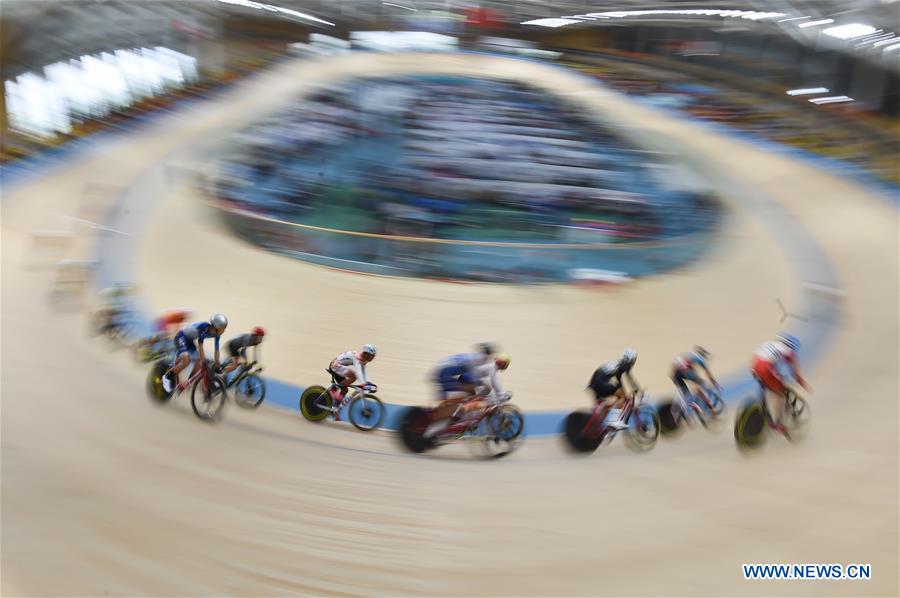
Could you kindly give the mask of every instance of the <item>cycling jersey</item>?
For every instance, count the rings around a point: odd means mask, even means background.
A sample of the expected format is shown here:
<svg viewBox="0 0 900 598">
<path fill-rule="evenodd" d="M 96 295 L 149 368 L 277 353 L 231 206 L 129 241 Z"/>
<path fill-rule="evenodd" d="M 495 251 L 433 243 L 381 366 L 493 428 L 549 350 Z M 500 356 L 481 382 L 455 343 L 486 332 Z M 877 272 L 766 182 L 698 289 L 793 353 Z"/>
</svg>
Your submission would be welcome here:
<svg viewBox="0 0 900 598">
<path fill-rule="evenodd" d="M 262 337 L 257 337 L 254 335 L 249 333 L 240 335 L 229 340 L 227 344 L 227 348 L 230 356 L 235 357 L 240 356 L 245 357 L 247 348 L 258 345 L 262 342 Z"/>
<path fill-rule="evenodd" d="M 698 366 L 704 368 L 708 367 L 707 366 L 705 359 L 694 351 L 677 356 L 673 362 L 673 369 L 684 373 L 692 371 Z"/>
<path fill-rule="evenodd" d="M 786 389 L 784 382 L 786 378 L 800 378 L 798 374 L 796 354 L 788 345 L 779 341 L 770 341 L 760 346 L 753 355 L 751 366 L 751 371 L 764 387 L 782 395 Z"/>
<path fill-rule="evenodd" d="M 351 370 L 355 372 L 356 376 L 356 383 L 361 384 L 369 383 L 366 377 L 365 364 L 360 360 L 361 353 L 357 351 L 345 351 L 336 357 L 330 364 L 329 369 L 342 378 L 346 376 Z"/>
<path fill-rule="evenodd" d="M 621 386 L 621 377 L 629 372 L 633 366 L 633 362 L 626 362 L 622 360 L 612 360 L 596 369 L 591 378 L 588 386 L 595 394 L 596 399 L 599 400 L 614 395 Z"/>
<path fill-rule="evenodd" d="M 438 364 L 434 378 L 444 393 L 459 391 L 465 387 L 479 384 L 486 376 L 497 377 L 490 372 L 482 369 L 486 366 L 494 367 L 489 356 L 482 353 L 466 353 L 449 356 Z"/>
<path fill-rule="evenodd" d="M 219 351 L 220 336 L 213 333 L 211 323 L 203 321 L 192 324 L 181 329 L 176 335 L 175 340 L 179 355 L 186 352 L 192 355 L 196 353 L 197 349 L 195 341 L 201 343 L 211 336 L 215 342 L 215 350 Z"/>
</svg>

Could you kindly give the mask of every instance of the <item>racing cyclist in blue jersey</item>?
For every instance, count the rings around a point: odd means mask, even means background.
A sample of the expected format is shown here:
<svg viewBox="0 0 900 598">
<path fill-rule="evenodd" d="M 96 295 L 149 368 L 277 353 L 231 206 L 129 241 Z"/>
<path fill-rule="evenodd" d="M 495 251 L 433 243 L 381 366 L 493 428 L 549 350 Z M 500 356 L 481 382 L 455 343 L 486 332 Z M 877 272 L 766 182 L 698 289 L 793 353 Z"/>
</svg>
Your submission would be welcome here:
<svg viewBox="0 0 900 598">
<path fill-rule="evenodd" d="M 220 357 L 220 339 L 228 324 L 228 319 L 224 314 L 218 313 L 212 316 L 208 322 L 197 322 L 183 328 L 175 335 L 176 359 L 173 365 L 163 378 L 162 384 L 165 392 L 170 393 L 177 387 L 181 390 L 178 380 L 179 373 L 193 360 L 194 364 L 192 373 L 204 363 L 205 358 L 203 341 L 208 338 L 213 337 L 215 345 L 214 363 L 218 365 Z"/>
<path fill-rule="evenodd" d="M 504 393 L 497 375 L 509 367 L 511 360 L 507 354 L 494 355 L 494 346 L 488 343 L 482 343 L 479 347 L 479 352 L 453 355 L 445 359 L 438 365 L 433 380 L 439 385 L 438 398 L 440 404 L 432 411 L 431 424 L 424 433 L 425 438 L 429 438 L 440 432 L 451 424 L 453 419 L 464 413 L 482 407 L 476 403 L 470 404 L 466 403 L 474 396 L 498 396 Z"/>
<path fill-rule="evenodd" d="M 687 405 L 688 401 L 695 401 L 698 396 L 712 412 L 714 410 L 713 406 L 703 389 L 704 381 L 698 372 L 698 368 L 702 369 L 708 379 L 715 387 L 721 391 L 721 387 L 709 369 L 708 362 L 711 355 L 704 347 L 697 345 L 691 351 L 678 356 L 674 359 L 670 376 L 679 391 L 682 402 L 682 407 L 688 414 Z M 687 382 L 693 383 L 700 392 L 692 392 Z"/>
</svg>

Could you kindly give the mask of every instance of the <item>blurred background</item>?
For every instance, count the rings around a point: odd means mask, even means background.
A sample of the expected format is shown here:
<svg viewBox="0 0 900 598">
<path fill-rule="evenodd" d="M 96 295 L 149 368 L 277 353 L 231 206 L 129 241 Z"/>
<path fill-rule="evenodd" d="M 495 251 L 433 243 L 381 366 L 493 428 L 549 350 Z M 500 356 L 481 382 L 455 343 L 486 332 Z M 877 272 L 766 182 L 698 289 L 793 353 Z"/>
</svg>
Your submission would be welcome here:
<svg viewBox="0 0 900 598">
<path fill-rule="evenodd" d="M 572 68 L 636 99 L 822 157 L 878 183 L 896 187 L 900 15 L 895 1 L 754 2 L 735 7 L 715 2 L 624 2 L 614 10 L 595 11 L 588 2 L 388 2 L 363 0 L 267 3 L 231 0 L 103 2 L 4 0 L 2 6 L 3 50 L 2 159 L 8 173 L 83 137 L 125 127 L 191 98 L 205 97 L 268 65 L 293 58 L 322 59 L 351 52 L 482 52 L 526 57 Z M 641 276 L 682 266 L 701 254 L 721 214 L 713 194 L 674 157 L 635 142 L 613 122 L 596 122 L 571 98 L 498 78 L 413 76 L 349 79 L 266 116 L 218 145 L 215 172 L 207 178 L 207 193 L 218 201 L 231 228 L 260 245 L 313 262 L 404 276 L 514 282 L 566 281 L 594 270 L 597 277 Z M 280 222 L 253 220 L 247 213 L 269 217 Z M 447 242 L 415 243 L 416 237 Z"/>
<path fill-rule="evenodd" d="M 863 559 L 888 572 L 897 559 L 897 205 L 900 194 L 900 0 L 618 0 L 0 0 L 0 173 L 3 189 L 3 545 L 4 595 L 95 594 L 574 594 L 760 593 L 776 586 L 739 586 L 742 561 Z M 645 458 L 614 451 L 603 463 L 573 460 L 549 444 L 566 412 L 588 405 L 583 386 L 594 367 L 639 342 L 641 374 L 656 393 L 671 392 L 670 359 L 696 342 L 711 344 L 732 405 L 754 387 L 745 370 L 751 351 L 784 326 L 809 342 L 803 365 L 818 368 L 815 434 L 804 448 L 751 461 L 735 455 L 730 429 L 664 446 Z M 338 352 L 371 341 L 381 348 L 375 368 L 393 422 L 400 406 L 426 403 L 433 390 L 429 373 L 439 359 L 489 339 L 516 357 L 507 375 L 534 439 L 504 463 L 474 463 L 460 450 L 441 460 L 412 459 L 378 433 L 365 436 L 297 420 L 297 396 Z M 183 410 L 151 411 L 142 394 L 147 369 L 109 351 L 150 333 L 152 319 L 178 305 L 200 318 L 227 311 L 234 336 L 259 324 L 271 332 L 265 346 L 268 411 L 228 413 L 221 425 L 203 427 Z M 114 343 L 85 341 L 83 316 L 111 309 L 101 290 L 121 289 L 135 326 Z M 831 585 L 828 592 L 896 595 L 896 575 L 868 585 Z M 646 576 L 635 553 L 663 564 Z M 873 414 L 871 428 L 854 424 L 858 410 Z M 60 565 L 60 579 L 44 579 L 47 562 Z"/>
</svg>

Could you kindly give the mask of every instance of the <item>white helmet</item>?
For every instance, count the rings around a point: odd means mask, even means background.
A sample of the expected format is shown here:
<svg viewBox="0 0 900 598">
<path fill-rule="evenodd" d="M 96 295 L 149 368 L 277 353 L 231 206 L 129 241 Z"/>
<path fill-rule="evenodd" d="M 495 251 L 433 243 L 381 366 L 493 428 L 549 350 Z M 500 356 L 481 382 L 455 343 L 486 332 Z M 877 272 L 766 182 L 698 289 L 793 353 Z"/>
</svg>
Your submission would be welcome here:
<svg viewBox="0 0 900 598">
<path fill-rule="evenodd" d="M 365 344 L 362 348 L 362 353 L 367 353 L 373 356 L 374 358 L 377 354 L 377 349 L 375 345 L 371 344 Z"/>
<path fill-rule="evenodd" d="M 621 361 L 628 364 L 635 364 L 637 357 L 637 352 L 632 348 L 627 348 L 623 353 Z"/>
<path fill-rule="evenodd" d="M 210 324 L 215 328 L 220 331 L 225 330 L 228 324 L 228 320 L 226 316 L 220 313 L 216 313 L 210 317 Z"/>
</svg>

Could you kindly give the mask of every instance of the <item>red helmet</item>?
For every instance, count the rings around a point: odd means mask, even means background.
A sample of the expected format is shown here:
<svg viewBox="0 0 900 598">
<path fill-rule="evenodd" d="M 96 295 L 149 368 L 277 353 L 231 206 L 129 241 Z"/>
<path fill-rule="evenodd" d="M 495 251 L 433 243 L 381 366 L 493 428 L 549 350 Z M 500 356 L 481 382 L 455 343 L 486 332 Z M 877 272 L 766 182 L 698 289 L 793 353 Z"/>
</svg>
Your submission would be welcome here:
<svg viewBox="0 0 900 598">
<path fill-rule="evenodd" d="M 257 327 L 252 328 L 251 333 L 256 336 L 263 337 L 265 336 L 265 330 L 261 327 Z"/>
</svg>

